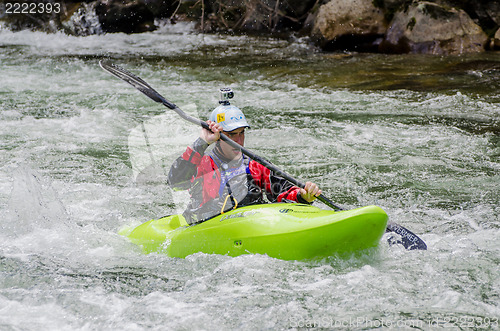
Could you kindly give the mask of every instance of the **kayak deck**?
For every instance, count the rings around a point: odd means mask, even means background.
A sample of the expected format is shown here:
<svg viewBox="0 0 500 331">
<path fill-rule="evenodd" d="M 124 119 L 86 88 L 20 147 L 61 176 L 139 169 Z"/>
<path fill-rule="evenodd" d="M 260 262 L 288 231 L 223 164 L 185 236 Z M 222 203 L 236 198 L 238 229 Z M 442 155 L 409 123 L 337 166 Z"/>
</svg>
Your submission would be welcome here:
<svg viewBox="0 0 500 331">
<path fill-rule="evenodd" d="M 337 253 L 356 251 L 377 246 L 385 231 L 388 217 L 382 209 L 376 206 L 368 206 L 346 211 L 323 210 L 311 205 L 281 203 L 242 207 L 189 227 L 181 215 L 174 215 L 147 222 L 126 233 L 121 233 L 138 245 L 147 253 L 155 252 L 164 253 L 172 257 L 184 257 L 197 252 L 235 256 L 246 254 L 263 254 L 285 260 L 299 260 L 330 256 Z"/>
</svg>

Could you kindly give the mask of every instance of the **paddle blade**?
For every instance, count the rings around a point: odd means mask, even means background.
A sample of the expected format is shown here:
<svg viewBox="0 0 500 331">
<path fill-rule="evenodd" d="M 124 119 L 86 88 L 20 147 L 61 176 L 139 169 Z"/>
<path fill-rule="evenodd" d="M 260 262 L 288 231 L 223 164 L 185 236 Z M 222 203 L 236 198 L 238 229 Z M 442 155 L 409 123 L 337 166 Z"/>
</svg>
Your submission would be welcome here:
<svg viewBox="0 0 500 331">
<path fill-rule="evenodd" d="M 101 60 L 99 63 L 102 68 L 113 75 L 119 78 L 128 83 L 140 91 L 153 100 L 160 103 L 164 104 L 173 110 L 176 106 L 168 101 L 163 97 L 147 83 L 145 81 L 124 69 L 118 66 L 113 64 L 107 60 Z"/>
<path fill-rule="evenodd" d="M 413 233 L 407 229 L 398 224 L 389 222 L 387 225 L 386 232 L 393 232 L 399 235 L 400 238 L 393 237 L 389 238 L 389 244 L 401 244 L 408 250 L 427 250 L 427 246 L 423 240 Z"/>
</svg>

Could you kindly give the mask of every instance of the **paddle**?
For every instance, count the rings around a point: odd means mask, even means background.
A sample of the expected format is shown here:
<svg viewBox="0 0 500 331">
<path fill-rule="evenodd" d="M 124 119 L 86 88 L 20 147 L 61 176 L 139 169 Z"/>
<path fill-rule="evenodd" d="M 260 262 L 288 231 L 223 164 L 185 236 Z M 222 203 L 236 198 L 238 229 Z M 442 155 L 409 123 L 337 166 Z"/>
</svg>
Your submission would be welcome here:
<svg viewBox="0 0 500 331">
<path fill-rule="evenodd" d="M 194 124 L 201 126 L 206 129 L 209 129 L 208 123 L 193 117 L 185 113 L 177 106 L 173 103 L 167 100 L 142 79 L 127 71 L 113 64 L 107 60 L 100 60 L 100 66 L 106 71 L 130 84 L 134 87 L 153 100 L 173 110 L 184 119 Z M 231 147 L 240 149 L 245 155 L 268 168 L 276 174 L 284 178 L 293 184 L 303 189 L 305 184 L 298 180 L 268 161 L 262 158 L 235 142 L 222 133 L 220 135 L 221 139 L 230 145 Z M 400 243 L 407 249 L 426 249 L 426 244 L 417 236 L 410 231 L 399 225 L 394 223 L 388 223 L 386 232 L 393 232 L 399 234 L 401 238 L 391 242 L 393 243 Z M 337 211 L 345 210 L 334 203 L 322 194 L 316 197 L 328 206 Z"/>
</svg>

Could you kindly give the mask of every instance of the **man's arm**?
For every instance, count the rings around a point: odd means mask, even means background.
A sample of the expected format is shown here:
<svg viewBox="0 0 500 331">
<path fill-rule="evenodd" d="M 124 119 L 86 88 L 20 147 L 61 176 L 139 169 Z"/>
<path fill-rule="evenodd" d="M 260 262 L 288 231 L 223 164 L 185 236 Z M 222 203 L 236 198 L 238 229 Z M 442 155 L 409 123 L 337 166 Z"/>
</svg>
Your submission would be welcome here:
<svg viewBox="0 0 500 331">
<path fill-rule="evenodd" d="M 170 169 L 168 176 L 168 184 L 173 188 L 179 190 L 184 190 L 190 188 L 192 178 L 196 176 L 197 168 L 200 163 L 206 149 L 207 149 L 208 145 L 203 139 L 199 138 L 192 144 L 194 145 L 188 147 L 184 153 L 180 157 L 175 160 Z"/>
<path fill-rule="evenodd" d="M 197 174 L 197 168 L 201 161 L 205 151 L 209 145 L 219 139 L 222 128 L 219 124 L 207 120 L 210 130 L 202 129 L 200 133 L 200 137 L 194 142 L 192 146 L 188 147 L 184 153 L 178 158 L 174 162 L 170 169 L 168 177 L 168 183 L 172 188 L 180 190 L 190 189 L 191 181 Z"/>
</svg>

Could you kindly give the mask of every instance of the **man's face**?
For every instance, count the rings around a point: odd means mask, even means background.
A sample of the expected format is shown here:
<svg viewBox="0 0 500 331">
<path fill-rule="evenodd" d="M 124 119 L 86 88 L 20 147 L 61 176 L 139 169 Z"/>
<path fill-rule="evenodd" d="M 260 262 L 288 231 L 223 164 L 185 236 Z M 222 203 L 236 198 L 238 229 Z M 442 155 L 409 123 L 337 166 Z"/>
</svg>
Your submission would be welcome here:
<svg viewBox="0 0 500 331">
<path fill-rule="evenodd" d="M 233 160 L 241 156 L 241 150 L 230 146 L 225 142 L 221 141 L 220 145 L 223 153 L 226 158 Z M 235 142 L 242 146 L 244 146 L 245 133 L 245 128 L 244 127 L 228 132 L 223 132 L 225 135 Z"/>
</svg>

